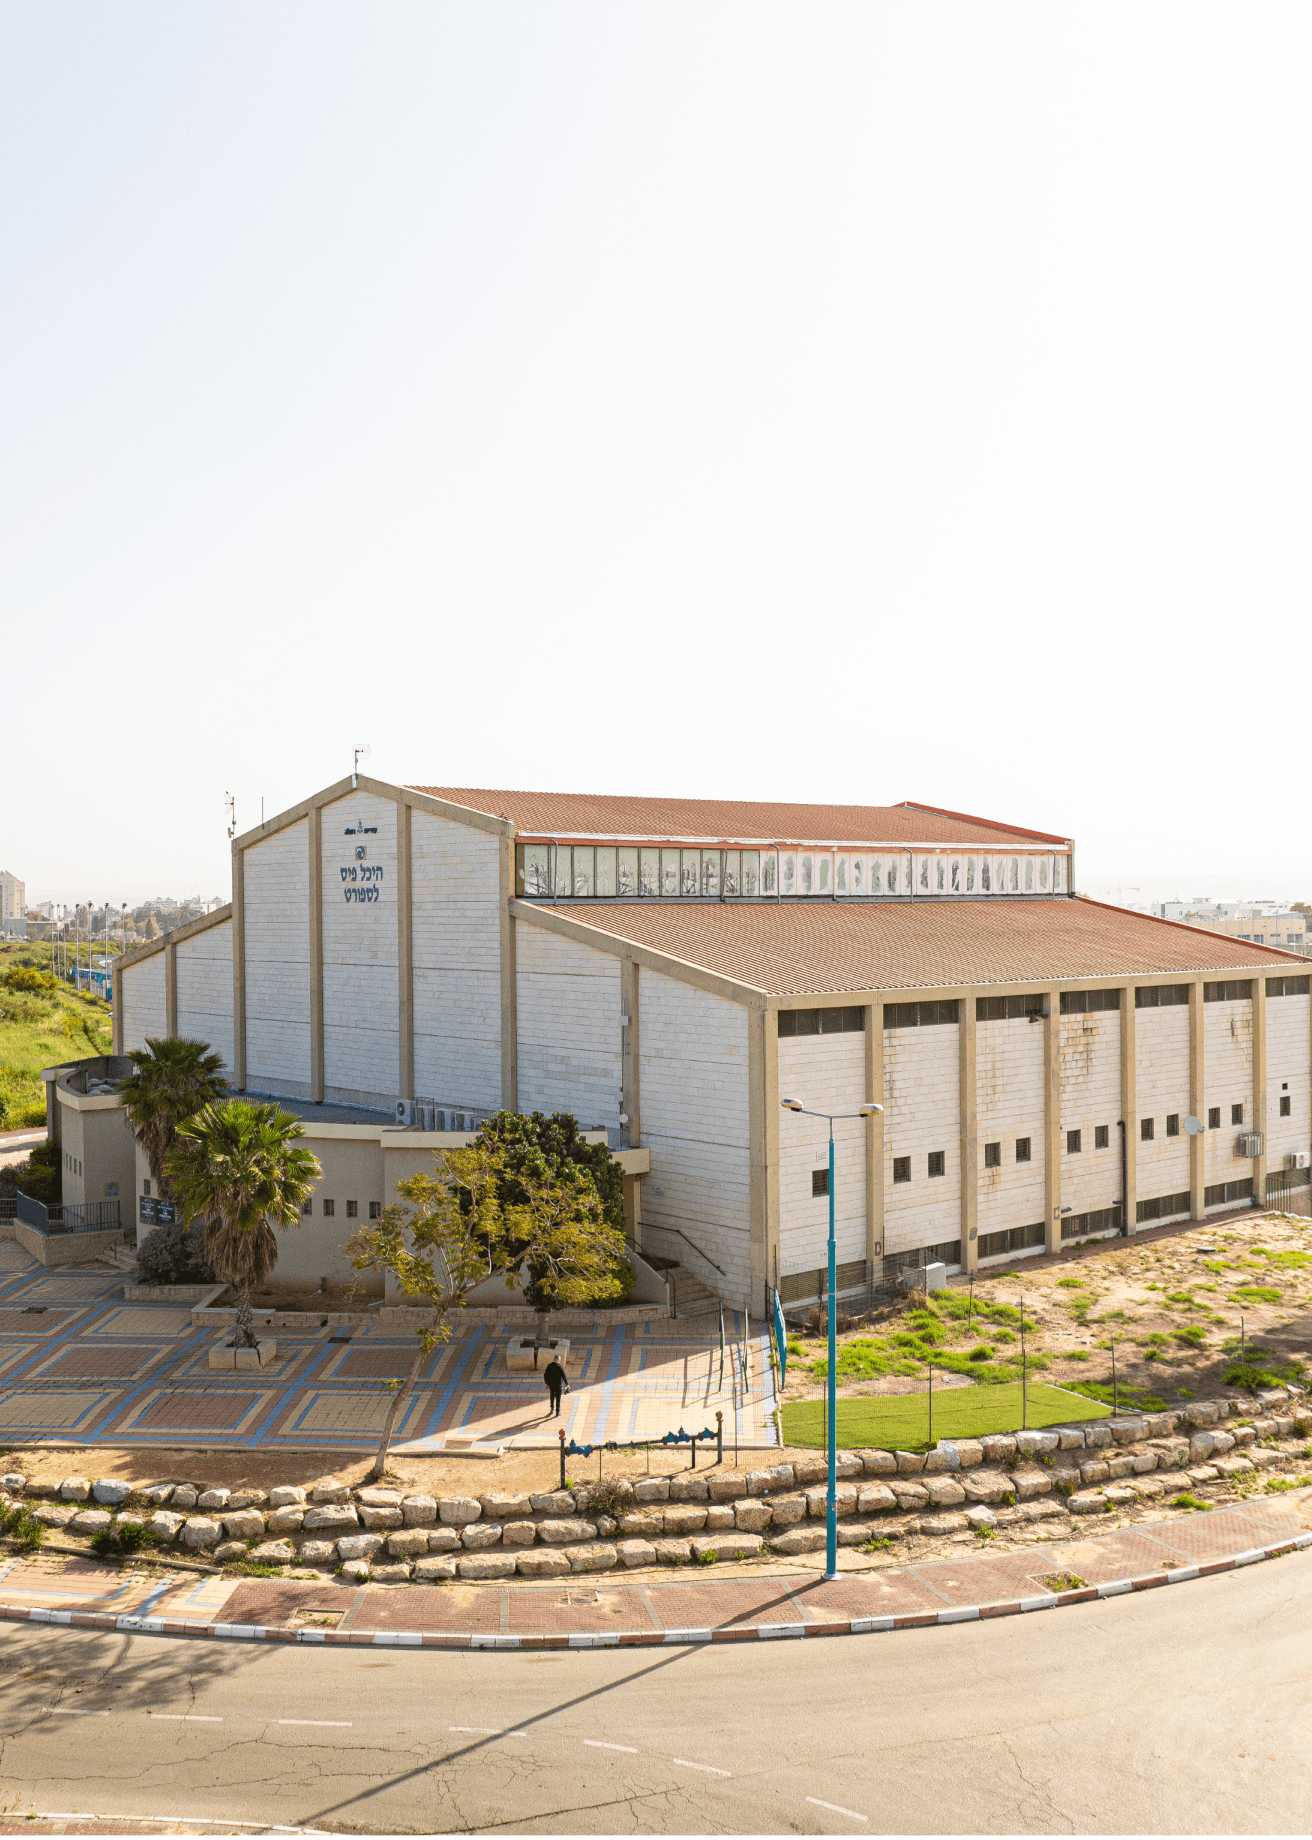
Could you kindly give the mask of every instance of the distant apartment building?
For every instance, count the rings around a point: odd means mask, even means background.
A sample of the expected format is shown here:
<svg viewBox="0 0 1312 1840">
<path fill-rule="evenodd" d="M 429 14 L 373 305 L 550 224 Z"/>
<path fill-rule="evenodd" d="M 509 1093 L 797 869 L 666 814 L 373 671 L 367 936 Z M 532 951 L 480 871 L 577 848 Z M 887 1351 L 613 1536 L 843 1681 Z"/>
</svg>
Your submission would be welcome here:
<svg viewBox="0 0 1312 1840">
<path fill-rule="evenodd" d="M 1157 910 L 1162 918 L 1180 921 L 1250 943 L 1275 947 L 1312 957 L 1308 931 L 1309 916 L 1299 911 L 1285 909 L 1274 903 L 1177 902 L 1160 903 Z"/>
<path fill-rule="evenodd" d="M 24 883 L 7 871 L 0 871 L 0 920 L 22 917 L 26 914 L 26 892 Z"/>
</svg>

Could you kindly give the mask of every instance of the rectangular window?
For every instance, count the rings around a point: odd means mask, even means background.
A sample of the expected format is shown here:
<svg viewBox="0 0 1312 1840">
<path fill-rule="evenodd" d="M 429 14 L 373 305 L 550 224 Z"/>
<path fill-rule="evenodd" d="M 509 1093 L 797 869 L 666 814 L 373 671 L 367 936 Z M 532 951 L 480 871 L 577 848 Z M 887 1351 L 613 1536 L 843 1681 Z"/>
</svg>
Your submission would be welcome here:
<svg viewBox="0 0 1312 1840">
<path fill-rule="evenodd" d="M 151 1179 L 148 1178 L 143 1180 L 142 1193 L 147 1196 L 151 1196 Z"/>
<path fill-rule="evenodd" d="M 1046 1014 L 1046 999 L 1041 992 L 1018 996 L 981 997 L 976 999 L 976 1021 L 1027 1019 L 1032 1016 L 1041 1017 Z"/>
<path fill-rule="evenodd" d="M 1031 1139 L 1027 1137 L 1015 1140 L 1015 1159 L 1017 1163 L 1029 1163 L 1031 1159 Z"/>
<path fill-rule="evenodd" d="M 826 1168 L 812 1170 L 812 1185 L 811 1192 L 813 1197 L 824 1197 L 829 1195 L 829 1170 Z"/>
<path fill-rule="evenodd" d="M 781 891 L 783 896 L 787 897 L 794 896 L 797 892 L 797 857 L 790 853 L 782 856 L 780 865 L 781 877 Z"/>
<path fill-rule="evenodd" d="M 850 1006 L 845 1008 L 798 1010 L 781 1010 L 778 1014 L 778 1035 L 783 1038 L 801 1035 L 828 1034 L 843 1032 L 865 1032 L 865 1006 Z"/>
<path fill-rule="evenodd" d="M 1141 1122 L 1141 1141 L 1153 1141 L 1155 1134 L 1155 1122 L 1153 1118 L 1143 1118 Z"/>
<path fill-rule="evenodd" d="M 1121 1210 L 1118 1202 L 1109 1207 L 1063 1218 L 1061 1225 L 1061 1238 L 1066 1241 L 1111 1232 L 1119 1232 L 1121 1223 Z"/>
<path fill-rule="evenodd" d="M 659 851 L 654 848 L 644 848 L 639 851 L 639 881 L 638 890 L 641 897 L 656 897 L 660 891 L 660 872 Z"/>
<path fill-rule="evenodd" d="M 984 1168 L 996 1168 L 1001 1166 L 1001 1142 L 985 1143 L 984 1150 Z"/>
<path fill-rule="evenodd" d="M 1175 1194 L 1139 1201 L 1136 1206 L 1136 1222 L 1141 1224 L 1147 1221 L 1169 1218 L 1190 1212 L 1191 1198 L 1189 1191 L 1183 1191 Z"/>
<path fill-rule="evenodd" d="M 1121 994 L 1119 987 L 1098 990 L 1063 992 L 1060 997 L 1060 1014 L 1069 1014 L 1119 1010 Z"/>
<path fill-rule="evenodd" d="M 954 1024 L 958 1023 L 958 999 L 915 1003 L 884 1004 L 884 1025 L 886 1029 L 903 1027 Z"/>
<path fill-rule="evenodd" d="M 828 894 L 832 892 L 831 877 L 831 859 L 825 855 L 817 858 L 817 892 L 821 894 Z"/>
<path fill-rule="evenodd" d="M 323 1199 L 322 1208 L 323 1217 L 328 1218 L 335 1216 L 335 1200 L 331 1199 Z"/>
<path fill-rule="evenodd" d="M 737 897 L 741 892 L 740 851 L 726 851 L 724 858 L 723 893 L 728 897 Z"/>
<path fill-rule="evenodd" d="M 369 1220 L 380 1220 L 382 1212 L 382 1203 L 376 1200 L 369 1203 Z"/>
<path fill-rule="evenodd" d="M 701 892 L 704 897 L 718 897 L 720 893 L 720 852 L 716 850 L 702 850 L 701 855 Z"/>
<path fill-rule="evenodd" d="M 1244 1122 L 1244 1105 L 1241 1103 L 1231 1105 L 1231 1122 L 1232 1126 L 1242 1126 Z"/>
<path fill-rule="evenodd" d="M 701 850 L 683 850 L 682 855 L 682 869 L 681 892 L 686 898 L 696 896 L 700 893 L 701 881 Z"/>
<path fill-rule="evenodd" d="M 743 851 L 741 855 L 742 893 L 745 897 L 758 897 L 762 891 L 761 886 L 761 853 L 757 851 Z"/>
<path fill-rule="evenodd" d="M 312 1213 L 313 1203 L 311 1199 L 303 1203 L 301 1211 L 303 1216 L 309 1217 Z"/>
<path fill-rule="evenodd" d="M 549 845 L 517 845 L 517 890 L 520 895 L 544 896 L 550 893 L 549 862 Z"/>
<path fill-rule="evenodd" d="M 1306 976 L 1273 977 L 1266 980 L 1266 993 L 1268 997 L 1295 995 L 1308 995 L 1312 990 L 1312 977 Z M 1292 944 L 1298 943 L 1300 935 L 1287 935 L 1287 943 Z"/>
<path fill-rule="evenodd" d="M 1100 1125 L 1095 1128 L 1095 1149 L 1107 1148 L 1109 1144 L 1109 1125 Z"/>
<path fill-rule="evenodd" d="M 893 1180 L 895 1184 L 911 1182 L 911 1160 L 909 1156 L 893 1158 Z"/>
<path fill-rule="evenodd" d="M 598 847 L 596 851 L 595 884 L 595 893 L 598 898 L 613 898 L 617 891 L 617 852 L 615 848 Z"/>
<path fill-rule="evenodd" d="M 1244 1000 L 1252 998 L 1252 980 L 1231 980 L 1222 982 L 1209 982 L 1204 985 L 1204 1000 L 1207 1002 Z"/>
<path fill-rule="evenodd" d="M 662 849 L 660 853 L 660 892 L 662 897 L 669 898 L 677 896 L 679 892 L 679 851 L 675 849 Z"/>
<path fill-rule="evenodd" d="M 1045 1246 L 1046 1238 L 1043 1222 L 1032 1225 L 980 1236 L 978 1243 L 979 1257 L 984 1258 L 1003 1256 Z"/>
<path fill-rule="evenodd" d="M 625 847 L 617 850 L 617 893 L 622 897 L 636 897 L 639 891 L 638 868 L 638 850 Z"/>
<path fill-rule="evenodd" d="M 927 1176 L 932 1177 L 941 1177 L 945 1175 L 945 1151 L 927 1153 Z"/>
<path fill-rule="evenodd" d="M 764 852 L 761 858 L 761 894 L 767 897 L 775 897 L 778 892 L 778 857 L 776 853 Z"/>
<path fill-rule="evenodd" d="M 553 846 L 551 850 L 552 894 L 557 897 L 568 897 L 572 890 L 572 850 L 568 847 Z"/>
<path fill-rule="evenodd" d="M 1218 1106 L 1209 1108 L 1208 1115 L 1208 1129 L 1219 1129 L 1221 1126 L 1221 1108 Z"/>
<path fill-rule="evenodd" d="M 1166 1118 L 1166 1134 L 1168 1138 L 1178 1137 L 1180 1133 L 1179 1114 L 1169 1114 Z"/>
<path fill-rule="evenodd" d="M 1205 1208 L 1241 1201 L 1251 1201 L 1253 1193 L 1253 1181 L 1251 1177 L 1229 1182 L 1209 1185 L 1205 1188 L 1204 1197 Z"/>
<path fill-rule="evenodd" d="M 1135 1000 L 1137 1008 L 1180 1006 L 1188 1006 L 1190 985 L 1186 984 L 1136 987 Z"/>
<path fill-rule="evenodd" d="M 348 1219 L 358 1218 L 358 1201 L 349 1198 L 346 1203 L 346 1214 Z"/>
<path fill-rule="evenodd" d="M 1067 1155 L 1080 1154 L 1082 1149 L 1082 1134 L 1080 1130 L 1068 1130 L 1066 1138 Z"/>
<path fill-rule="evenodd" d="M 1288 1095 L 1282 1095 L 1280 1099 L 1280 1116 L 1287 1117 L 1291 1116 L 1291 1097 Z"/>
</svg>

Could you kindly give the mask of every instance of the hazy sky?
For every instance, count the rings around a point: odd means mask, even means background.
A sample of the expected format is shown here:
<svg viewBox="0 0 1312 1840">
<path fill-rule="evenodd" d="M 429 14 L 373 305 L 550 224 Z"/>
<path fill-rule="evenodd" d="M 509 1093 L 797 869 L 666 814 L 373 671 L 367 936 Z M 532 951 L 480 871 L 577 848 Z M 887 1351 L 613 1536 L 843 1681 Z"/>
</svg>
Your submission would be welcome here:
<svg viewBox="0 0 1312 1840">
<path fill-rule="evenodd" d="M 1306 803 L 1312 125 L 1307 4 L 697 4 L 246 4 L 9 2 L 0 13 L 0 652 L 4 685 L 0 865 L 26 878 L 30 900 L 229 892 L 224 790 L 244 827 L 348 772 L 356 742 L 389 780 L 883 803 L 910 797 L 1075 835 L 1079 884 L 1184 877 L 1187 892 L 1306 893 L 1312 882 Z"/>
</svg>

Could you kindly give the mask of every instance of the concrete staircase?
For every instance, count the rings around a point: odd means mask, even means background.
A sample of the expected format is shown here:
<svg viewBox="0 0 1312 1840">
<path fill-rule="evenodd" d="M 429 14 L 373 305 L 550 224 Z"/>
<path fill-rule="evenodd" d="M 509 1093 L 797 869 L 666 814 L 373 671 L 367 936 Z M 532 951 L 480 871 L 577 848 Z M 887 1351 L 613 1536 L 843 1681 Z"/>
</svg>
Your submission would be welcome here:
<svg viewBox="0 0 1312 1840">
<path fill-rule="evenodd" d="M 100 1257 L 126 1272 L 130 1272 L 135 1276 L 137 1272 L 137 1258 L 136 1249 L 128 1245 L 123 1241 L 119 1241 Z"/>
<path fill-rule="evenodd" d="M 666 1276 L 673 1282 L 676 1314 L 678 1318 L 684 1318 L 718 1314 L 721 1300 L 694 1273 L 679 1265 L 667 1269 Z"/>
</svg>

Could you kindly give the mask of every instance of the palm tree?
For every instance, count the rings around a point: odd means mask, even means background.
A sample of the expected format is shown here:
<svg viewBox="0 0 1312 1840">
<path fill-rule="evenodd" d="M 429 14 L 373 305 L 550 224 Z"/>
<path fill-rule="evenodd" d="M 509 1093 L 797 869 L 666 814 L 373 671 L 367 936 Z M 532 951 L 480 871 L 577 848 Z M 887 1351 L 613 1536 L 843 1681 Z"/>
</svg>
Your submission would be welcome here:
<svg viewBox="0 0 1312 1840">
<path fill-rule="evenodd" d="M 251 1291 L 263 1283 L 277 1264 L 278 1244 L 272 1222 L 281 1227 L 298 1225 L 322 1168 L 312 1153 L 294 1144 L 304 1134 L 300 1121 L 276 1106 L 235 1099 L 206 1107 L 177 1133 L 177 1143 L 170 1160 L 170 1173 L 188 1225 L 197 1217 L 206 1221 L 206 1255 L 217 1276 L 235 1292 L 237 1315 L 236 1347 L 257 1347 L 251 1312 Z"/>
<path fill-rule="evenodd" d="M 203 1041 L 186 1038 L 147 1039 L 148 1052 L 137 1049 L 129 1052 L 136 1071 L 119 1083 L 119 1090 L 135 1135 L 146 1154 L 157 1193 L 167 1202 L 175 1199 L 168 1163 L 176 1144 L 178 1130 L 206 1106 L 219 1102 L 227 1091 L 227 1082 L 219 1075 L 224 1060 Z"/>
</svg>

